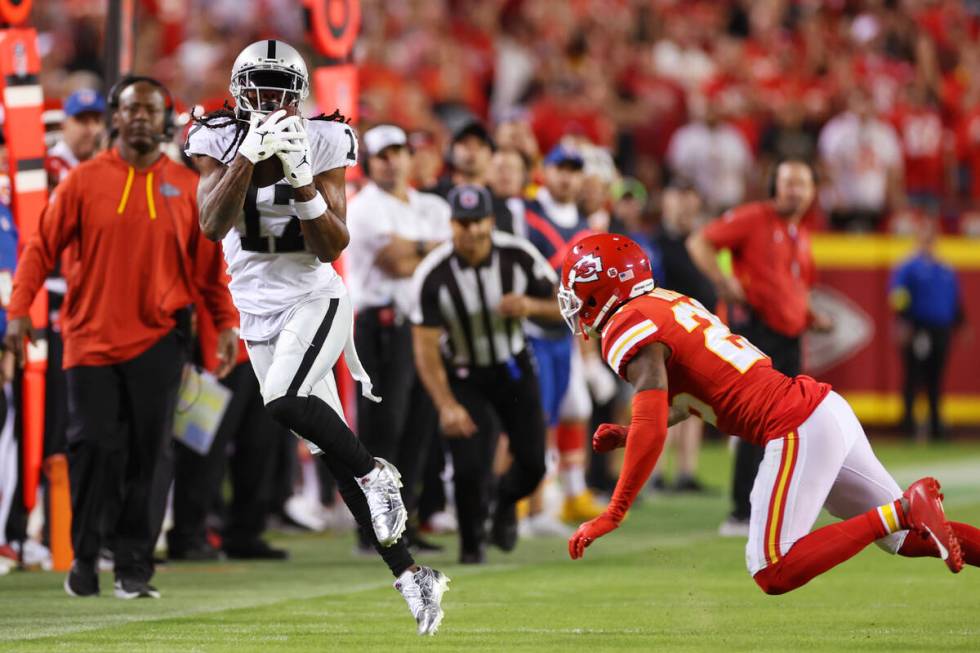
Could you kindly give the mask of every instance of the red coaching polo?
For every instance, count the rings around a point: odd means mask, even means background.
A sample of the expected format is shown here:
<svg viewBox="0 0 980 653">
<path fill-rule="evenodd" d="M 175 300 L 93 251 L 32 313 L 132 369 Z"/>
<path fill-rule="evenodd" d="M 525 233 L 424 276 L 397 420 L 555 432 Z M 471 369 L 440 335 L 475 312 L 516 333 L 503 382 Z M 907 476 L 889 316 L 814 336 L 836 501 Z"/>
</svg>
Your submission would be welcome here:
<svg viewBox="0 0 980 653">
<path fill-rule="evenodd" d="M 193 303 L 196 289 L 221 330 L 237 326 L 238 316 L 223 278 L 220 248 L 200 234 L 196 198 L 198 175 L 162 156 L 148 169 L 135 170 L 113 148 L 76 167 L 57 188 L 41 219 L 38 232 L 27 244 L 17 268 L 8 313 L 11 318 L 27 315 L 31 302 L 63 251 L 67 251 L 64 264 L 68 290 L 62 310 L 65 367 L 109 365 L 133 359 L 175 327 L 174 311 Z"/>
<path fill-rule="evenodd" d="M 771 329 L 786 336 L 797 337 L 805 330 L 809 322 L 808 293 L 813 282 L 814 266 L 807 230 L 801 225 L 794 225 L 777 214 L 770 201 L 747 204 L 730 210 L 704 229 L 704 237 L 717 248 L 728 248 L 732 252 L 735 275 L 745 291 L 747 302 Z"/>
</svg>

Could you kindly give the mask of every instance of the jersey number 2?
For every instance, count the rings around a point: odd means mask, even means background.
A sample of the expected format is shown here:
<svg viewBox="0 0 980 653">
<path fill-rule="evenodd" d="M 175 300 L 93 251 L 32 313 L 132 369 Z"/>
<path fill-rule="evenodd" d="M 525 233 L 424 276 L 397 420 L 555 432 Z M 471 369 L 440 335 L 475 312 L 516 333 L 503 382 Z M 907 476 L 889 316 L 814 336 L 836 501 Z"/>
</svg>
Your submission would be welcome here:
<svg viewBox="0 0 980 653">
<path fill-rule="evenodd" d="M 741 373 L 745 373 L 758 361 L 767 356 L 742 336 L 732 334 L 726 325 L 716 316 L 706 309 L 697 300 L 686 298 L 673 304 L 672 309 L 676 321 L 689 333 L 699 328 L 704 328 L 705 347 L 714 354 L 732 366 Z M 651 294 L 661 293 L 663 299 L 676 300 L 683 296 L 667 290 L 657 288 Z"/>
</svg>

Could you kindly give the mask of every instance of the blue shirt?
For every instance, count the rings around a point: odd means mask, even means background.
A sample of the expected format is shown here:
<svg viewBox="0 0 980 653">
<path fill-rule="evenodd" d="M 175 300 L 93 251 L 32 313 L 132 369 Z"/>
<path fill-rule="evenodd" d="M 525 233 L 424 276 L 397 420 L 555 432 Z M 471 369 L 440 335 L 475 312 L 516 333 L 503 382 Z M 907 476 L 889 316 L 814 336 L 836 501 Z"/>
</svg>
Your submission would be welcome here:
<svg viewBox="0 0 980 653">
<path fill-rule="evenodd" d="M 6 308 L 12 292 L 12 282 L 17 260 L 17 232 L 10 209 L 4 204 L 0 203 L 0 336 L 5 334 L 7 325 Z"/>
<path fill-rule="evenodd" d="M 898 308 L 903 315 L 914 323 L 925 326 L 943 328 L 953 326 L 957 320 L 961 311 L 959 283 L 954 270 L 949 266 L 923 253 L 918 253 L 900 265 L 893 273 L 889 288 L 891 296 L 898 297 Z"/>
<path fill-rule="evenodd" d="M 579 212 L 575 224 L 567 227 L 557 223 L 548 214 L 544 205 L 538 199 L 525 201 L 525 219 L 527 230 L 527 238 L 559 274 L 564 257 L 576 241 L 590 233 L 585 217 Z M 570 338 L 571 334 L 563 322 L 533 318 L 525 324 L 527 334 L 535 338 L 545 338 L 553 340 Z"/>
</svg>

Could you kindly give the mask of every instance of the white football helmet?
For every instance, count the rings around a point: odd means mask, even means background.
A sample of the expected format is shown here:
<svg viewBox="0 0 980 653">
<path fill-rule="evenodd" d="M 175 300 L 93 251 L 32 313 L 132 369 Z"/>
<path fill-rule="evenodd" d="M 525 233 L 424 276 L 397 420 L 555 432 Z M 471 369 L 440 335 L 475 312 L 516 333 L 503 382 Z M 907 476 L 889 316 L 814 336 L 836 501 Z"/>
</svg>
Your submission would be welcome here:
<svg viewBox="0 0 980 653">
<path fill-rule="evenodd" d="M 235 101 L 240 117 L 245 113 L 256 113 L 266 115 L 284 107 L 295 105 L 309 96 L 309 77 L 307 65 L 297 50 L 285 42 L 271 39 L 255 42 L 243 49 L 234 62 L 229 90 Z"/>
</svg>

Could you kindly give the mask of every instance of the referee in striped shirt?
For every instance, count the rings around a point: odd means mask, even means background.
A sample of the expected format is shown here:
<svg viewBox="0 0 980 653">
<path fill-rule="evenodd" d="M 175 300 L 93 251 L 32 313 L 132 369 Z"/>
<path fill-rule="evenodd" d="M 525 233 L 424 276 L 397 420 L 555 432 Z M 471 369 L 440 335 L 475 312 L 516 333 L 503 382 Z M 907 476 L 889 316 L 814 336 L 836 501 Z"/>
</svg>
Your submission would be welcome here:
<svg viewBox="0 0 980 653">
<path fill-rule="evenodd" d="M 491 501 L 492 467 L 496 443 L 501 428 L 508 434 L 513 463 L 496 488 L 496 503 L 490 540 L 504 551 L 513 550 L 517 540 L 516 502 L 533 491 L 545 473 L 545 424 L 536 374 L 523 330 L 524 317 L 560 318 L 555 293 L 556 276 L 546 260 L 526 240 L 494 230 L 492 198 L 484 187 L 466 185 L 453 188 L 447 198 L 452 208 L 452 240 L 434 249 L 418 266 L 413 278 L 417 301 L 412 317 L 415 360 L 418 373 L 438 411 L 440 426 L 453 459 L 455 489 L 461 545 L 460 563 L 484 562 L 485 523 Z"/>
</svg>

